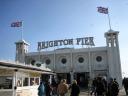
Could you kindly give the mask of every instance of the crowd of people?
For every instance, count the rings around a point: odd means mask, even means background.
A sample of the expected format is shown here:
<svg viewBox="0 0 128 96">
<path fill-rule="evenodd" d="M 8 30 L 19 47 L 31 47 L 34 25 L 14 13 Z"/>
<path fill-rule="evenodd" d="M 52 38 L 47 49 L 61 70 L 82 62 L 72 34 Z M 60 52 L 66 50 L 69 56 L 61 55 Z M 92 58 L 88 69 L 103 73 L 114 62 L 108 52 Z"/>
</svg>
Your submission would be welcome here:
<svg viewBox="0 0 128 96">
<path fill-rule="evenodd" d="M 75 79 L 72 83 L 71 85 L 70 83 L 70 85 L 66 83 L 66 79 L 62 79 L 58 85 L 54 80 L 53 80 L 51 84 L 51 86 L 49 82 L 41 82 L 39 87 L 38 88 L 38 96 L 67 96 L 68 93 L 69 95 L 68 91 L 69 93 L 69 89 L 70 91 L 70 96 L 79 96 L 80 90 L 79 85 L 78 87 L 77 82 Z"/>
<path fill-rule="evenodd" d="M 58 85 L 54 79 L 53 79 L 51 84 L 48 82 L 41 82 L 39 87 L 38 88 L 38 96 L 79 96 L 80 92 L 80 88 L 79 85 L 78 85 L 76 80 L 73 80 L 72 84 L 68 84 L 66 83 L 66 79 L 62 79 L 59 83 Z M 112 78 L 108 81 L 105 79 L 101 77 L 97 77 L 93 79 L 91 84 L 91 88 L 90 95 L 93 96 L 118 96 L 119 90 L 119 85 L 115 78 L 113 80 Z M 122 82 L 122 84 L 124 87 L 126 94 L 127 96 L 128 94 L 128 78 L 124 78 Z"/>
<path fill-rule="evenodd" d="M 98 78 L 94 78 L 93 82 L 92 80 L 92 85 L 91 90 L 92 90 L 90 94 L 93 95 L 94 93 L 94 96 L 117 96 L 119 92 L 119 85 L 116 80 L 117 79 L 112 79 L 112 77 L 108 83 L 106 79 L 105 81 L 105 79 L 101 77 L 96 77 Z"/>
</svg>

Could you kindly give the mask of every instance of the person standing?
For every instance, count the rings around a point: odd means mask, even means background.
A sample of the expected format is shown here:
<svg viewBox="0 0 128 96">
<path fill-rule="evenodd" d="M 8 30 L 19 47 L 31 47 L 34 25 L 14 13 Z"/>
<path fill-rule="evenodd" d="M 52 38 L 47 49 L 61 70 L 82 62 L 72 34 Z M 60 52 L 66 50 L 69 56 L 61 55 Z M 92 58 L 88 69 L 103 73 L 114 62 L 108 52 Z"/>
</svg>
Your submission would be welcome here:
<svg viewBox="0 0 128 96">
<path fill-rule="evenodd" d="M 111 87 L 113 83 L 113 78 L 110 78 L 109 82 L 107 88 L 108 86 L 107 91 L 107 96 L 111 96 L 111 92 L 112 94 L 111 90 L 112 92 Z"/>
<path fill-rule="evenodd" d="M 77 82 L 78 81 L 74 80 L 71 86 L 71 95 L 69 96 L 79 96 L 80 90 L 79 85 L 78 87 Z"/>
<path fill-rule="evenodd" d="M 102 82 L 103 82 L 105 91 L 104 94 L 105 95 L 107 96 L 107 88 L 108 88 L 107 84 L 107 80 L 104 78 L 103 77 Z"/>
<path fill-rule="evenodd" d="M 40 82 L 40 84 L 38 88 L 38 96 L 45 96 L 45 87 L 43 82 Z"/>
<path fill-rule="evenodd" d="M 55 96 L 57 95 L 57 84 L 54 78 L 52 78 L 52 84 L 51 82 L 52 90 L 52 95 Z"/>
<path fill-rule="evenodd" d="M 58 86 L 57 91 L 59 95 L 60 96 L 65 96 L 65 95 L 68 91 L 68 85 L 66 83 L 66 79 L 62 79 L 64 80 L 61 80 L 60 84 Z"/>
<path fill-rule="evenodd" d="M 52 89 L 50 84 L 51 83 L 47 81 L 45 84 L 45 90 L 46 96 L 51 96 Z"/>
<path fill-rule="evenodd" d="M 105 92 L 105 88 L 103 82 L 102 83 L 102 78 L 101 77 L 97 77 L 96 92 L 96 96 L 104 96 L 103 92 L 104 93 Z"/>
</svg>

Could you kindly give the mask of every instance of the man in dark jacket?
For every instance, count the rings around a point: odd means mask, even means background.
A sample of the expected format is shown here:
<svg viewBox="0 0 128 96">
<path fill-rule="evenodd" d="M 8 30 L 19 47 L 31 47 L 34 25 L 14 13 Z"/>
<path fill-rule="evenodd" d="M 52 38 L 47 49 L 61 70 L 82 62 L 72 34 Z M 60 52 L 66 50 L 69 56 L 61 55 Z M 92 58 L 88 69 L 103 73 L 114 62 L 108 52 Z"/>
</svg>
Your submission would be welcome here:
<svg viewBox="0 0 128 96">
<path fill-rule="evenodd" d="M 72 85 L 71 86 L 71 95 L 69 96 L 79 96 L 80 90 L 79 85 L 78 87 L 77 82 L 78 81 L 74 80 Z"/>
<path fill-rule="evenodd" d="M 103 81 L 102 83 L 102 79 L 103 78 L 99 77 L 97 78 L 96 91 L 97 96 L 103 96 L 103 94 L 105 91 L 105 87 Z"/>
<path fill-rule="evenodd" d="M 128 78 L 124 78 L 122 82 L 122 84 L 124 87 L 124 88 L 127 96 L 128 94 Z"/>
<path fill-rule="evenodd" d="M 51 94 L 50 94 L 52 90 L 50 84 L 50 82 L 46 82 L 45 84 L 45 88 L 46 96 L 51 96 Z"/>
<path fill-rule="evenodd" d="M 114 79 L 111 85 L 111 96 L 118 96 L 119 89 L 119 85 L 117 81 L 115 80 L 117 79 Z"/>
</svg>

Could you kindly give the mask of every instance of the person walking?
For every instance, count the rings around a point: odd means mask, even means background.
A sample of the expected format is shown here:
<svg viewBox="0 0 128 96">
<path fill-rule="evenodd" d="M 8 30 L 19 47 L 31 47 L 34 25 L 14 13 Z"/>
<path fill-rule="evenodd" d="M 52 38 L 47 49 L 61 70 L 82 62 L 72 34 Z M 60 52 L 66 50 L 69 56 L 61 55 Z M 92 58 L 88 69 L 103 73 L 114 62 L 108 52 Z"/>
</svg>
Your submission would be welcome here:
<svg viewBox="0 0 128 96">
<path fill-rule="evenodd" d="M 128 78 L 124 78 L 122 82 L 122 84 L 124 87 L 124 88 L 127 96 L 128 94 Z"/>
<path fill-rule="evenodd" d="M 93 78 L 95 79 L 92 81 L 91 90 L 90 96 L 91 95 L 92 96 L 94 92 L 94 96 L 96 96 L 96 88 L 97 82 L 97 78 Z"/>
<path fill-rule="evenodd" d="M 44 82 L 40 82 L 40 84 L 38 88 L 38 96 L 45 96 L 45 89 Z"/>
<path fill-rule="evenodd" d="M 111 95 L 109 96 L 118 96 L 119 90 L 119 85 L 117 81 L 115 80 L 117 79 L 114 79 L 111 85 Z"/>
<path fill-rule="evenodd" d="M 78 81 L 74 80 L 71 86 L 71 95 L 69 96 L 79 96 L 80 90 L 79 85 L 78 87 L 77 82 Z"/>
<path fill-rule="evenodd" d="M 59 95 L 60 96 L 65 96 L 65 95 L 68 91 L 68 85 L 66 83 L 66 79 L 62 79 L 64 80 L 61 80 L 60 84 L 58 86 L 57 91 Z"/>
</svg>

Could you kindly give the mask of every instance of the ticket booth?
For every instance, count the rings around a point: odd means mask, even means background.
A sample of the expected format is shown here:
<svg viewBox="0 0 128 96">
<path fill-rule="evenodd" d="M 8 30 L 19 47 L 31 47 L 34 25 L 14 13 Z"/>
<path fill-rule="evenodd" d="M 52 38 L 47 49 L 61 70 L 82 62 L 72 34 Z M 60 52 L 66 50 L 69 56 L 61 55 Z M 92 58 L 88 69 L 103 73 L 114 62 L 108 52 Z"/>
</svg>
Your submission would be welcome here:
<svg viewBox="0 0 128 96">
<path fill-rule="evenodd" d="M 0 60 L 0 96 L 38 96 L 38 87 L 40 83 L 41 79 L 40 79 L 43 74 L 45 75 L 46 74 L 48 75 L 53 74 L 50 69 L 41 68 L 25 65 L 17 64 L 9 62 L 1 62 Z"/>
</svg>

